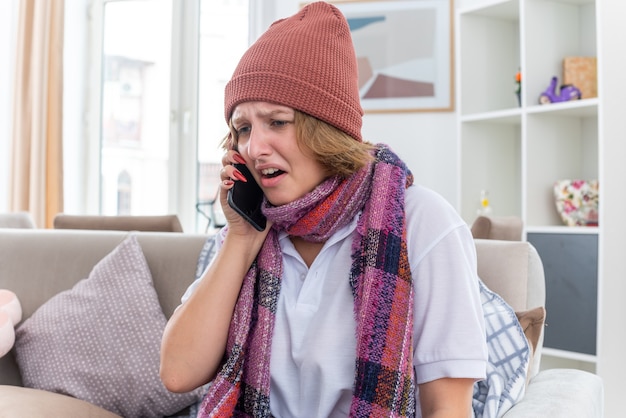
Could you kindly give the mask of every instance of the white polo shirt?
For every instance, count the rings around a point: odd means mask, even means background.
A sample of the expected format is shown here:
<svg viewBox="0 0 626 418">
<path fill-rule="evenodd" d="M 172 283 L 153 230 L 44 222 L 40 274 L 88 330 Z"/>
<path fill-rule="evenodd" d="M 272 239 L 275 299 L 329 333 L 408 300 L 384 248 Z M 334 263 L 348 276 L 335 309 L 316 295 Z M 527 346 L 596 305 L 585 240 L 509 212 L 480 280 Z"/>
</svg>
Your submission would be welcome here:
<svg viewBox="0 0 626 418">
<path fill-rule="evenodd" d="M 285 233 L 278 237 L 283 254 L 284 271 L 277 309 L 270 368 L 271 379 L 270 406 L 274 417 L 347 417 L 351 403 L 356 355 L 356 324 L 353 311 L 354 301 L 348 280 L 351 263 L 351 247 L 358 219 L 354 218 L 352 223 L 336 232 L 325 244 L 309 269 Z M 441 196 L 422 186 L 412 186 L 406 190 L 407 242 L 415 292 L 413 342 L 416 379 L 418 384 L 445 377 L 485 379 L 487 350 L 476 268 L 475 246 L 468 227 L 449 204 Z M 416 393 L 417 418 L 421 416 L 418 393 Z M 193 284 L 183 298 L 184 301 L 195 286 Z"/>
</svg>

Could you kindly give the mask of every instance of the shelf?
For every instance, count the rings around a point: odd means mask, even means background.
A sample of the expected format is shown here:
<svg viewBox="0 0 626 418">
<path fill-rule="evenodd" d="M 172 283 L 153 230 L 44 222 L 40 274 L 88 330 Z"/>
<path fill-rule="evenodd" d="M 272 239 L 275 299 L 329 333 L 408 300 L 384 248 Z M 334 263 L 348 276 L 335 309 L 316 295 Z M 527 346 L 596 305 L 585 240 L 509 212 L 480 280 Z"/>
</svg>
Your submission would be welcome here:
<svg viewBox="0 0 626 418">
<path fill-rule="evenodd" d="M 538 99 L 540 95 L 548 86 L 552 77 L 557 75 L 559 84 L 563 84 L 563 58 L 570 56 L 597 56 L 597 38 L 596 33 L 595 2 L 587 0 L 583 1 L 561 0 L 556 1 L 542 0 L 526 0 L 524 4 L 525 22 L 522 29 L 527 47 L 524 54 L 523 83 L 523 90 L 524 103 L 532 107 L 538 107 Z"/>
<path fill-rule="evenodd" d="M 519 16 L 519 4 L 517 0 L 493 0 L 491 1 L 487 1 L 475 6 L 466 8 L 461 10 L 460 13 L 464 15 L 468 15 L 472 14 L 492 18 L 508 20 L 518 20 Z"/>
<path fill-rule="evenodd" d="M 460 128 L 462 139 L 459 145 L 461 152 L 461 177 L 463 184 L 461 191 L 461 215 L 467 222 L 471 222 L 475 219 L 481 191 L 486 189 L 490 195 L 490 201 L 496 213 L 521 216 L 521 168 L 520 164 L 521 152 L 521 119 L 519 115 L 511 115 L 504 112 L 493 112 L 490 119 L 475 118 L 472 122 L 462 123 Z M 503 123 L 505 121 L 514 123 Z M 502 117 L 493 117 L 497 115 Z"/>
<path fill-rule="evenodd" d="M 469 225 L 475 220 L 481 191 L 488 190 L 494 216 L 518 216 L 523 220 L 526 239 L 532 243 L 545 261 L 547 324 L 543 353 L 555 364 L 564 362 L 592 369 L 596 368 L 598 295 L 598 244 L 601 240 L 601 227 L 566 227 L 555 206 L 553 189 L 556 181 L 562 179 L 598 179 L 601 142 L 600 98 L 593 98 L 541 105 L 538 99 L 555 75 L 563 85 L 563 60 L 568 56 L 598 56 L 596 17 L 597 0 L 472 0 L 471 5 L 457 10 L 457 105 L 459 168 L 459 194 L 458 211 Z M 515 93 L 515 73 L 522 73 L 521 104 Z"/>
<path fill-rule="evenodd" d="M 485 122 L 494 123 L 511 124 L 513 125 L 521 123 L 521 109 L 517 108 L 511 109 L 499 110 L 462 116 L 461 119 L 462 122 Z"/>
<path fill-rule="evenodd" d="M 467 115 L 488 112 L 515 109 L 518 103 L 514 91 L 514 77 L 520 66 L 520 41 L 519 0 L 485 2 L 458 15 L 458 39 L 460 90 L 460 107 L 463 115 Z"/>
<path fill-rule="evenodd" d="M 527 226 L 525 229 L 526 233 L 536 233 L 559 234 L 599 234 L 599 227 L 586 227 L 552 226 Z"/>
<path fill-rule="evenodd" d="M 525 113 L 533 115 L 540 115 L 545 114 L 549 116 L 582 117 L 597 117 L 599 100 L 596 98 L 541 105 L 535 105 L 522 108 L 514 108 L 474 113 L 468 114 L 461 116 L 461 122 L 479 122 L 483 121 L 495 123 L 514 124 L 519 124 L 521 116 Z"/>
<path fill-rule="evenodd" d="M 595 3 L 595 0 L 554 0 L 561 3 L 564 3 L 576 5 L 590 5 Z"/>
<path fill-rule="evenodd" d="M 560 116 L 583 117 L 597 117 L 599 100 L 597 98 L 578 100 L 560 103 L 555 103 L 543 105 L 536 105 L 527 107 L 526 112 L 530 114 L 547 114 Z"/>
</svg>

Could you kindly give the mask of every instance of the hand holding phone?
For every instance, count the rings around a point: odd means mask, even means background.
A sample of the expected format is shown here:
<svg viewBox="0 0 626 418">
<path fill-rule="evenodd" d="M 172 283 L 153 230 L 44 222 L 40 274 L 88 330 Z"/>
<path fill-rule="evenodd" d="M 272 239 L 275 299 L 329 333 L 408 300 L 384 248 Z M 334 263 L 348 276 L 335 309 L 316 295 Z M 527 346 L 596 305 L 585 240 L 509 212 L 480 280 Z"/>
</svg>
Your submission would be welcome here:
<svg viewBox="0 0 626 418">
<path fill-rule="evenodd" d="M 229 189 L 227 198 L 228 204 L 257 230 L 261 231 L 265 230 L 266 224 L 266 219 L 262 212 L 261 208 L 264 197 L 263 191 L 258 185 L 250 172 L 244 164 L 234 164 L 234 167 L 242 173 L 246 178 L 248 182 L 239 181 L 235 181 L 233 187 Z"/>
</svg>

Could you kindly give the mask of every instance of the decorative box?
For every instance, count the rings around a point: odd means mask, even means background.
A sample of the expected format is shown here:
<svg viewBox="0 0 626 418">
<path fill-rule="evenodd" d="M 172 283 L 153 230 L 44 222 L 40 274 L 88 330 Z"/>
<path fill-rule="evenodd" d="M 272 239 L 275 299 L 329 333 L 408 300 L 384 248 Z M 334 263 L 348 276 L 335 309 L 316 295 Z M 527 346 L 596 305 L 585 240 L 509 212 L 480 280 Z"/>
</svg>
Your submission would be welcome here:
<svg viewBox="0 0 626 418">
<path fill-rule="evenodd" d="M 582 95 L 582 99 L 592 98 L 597 97 L 597 61 L 596 57 L 590 57 L 572 56 L 563 58 L 563 84 L 571 84 L 581 90 Z"/>
</svg>

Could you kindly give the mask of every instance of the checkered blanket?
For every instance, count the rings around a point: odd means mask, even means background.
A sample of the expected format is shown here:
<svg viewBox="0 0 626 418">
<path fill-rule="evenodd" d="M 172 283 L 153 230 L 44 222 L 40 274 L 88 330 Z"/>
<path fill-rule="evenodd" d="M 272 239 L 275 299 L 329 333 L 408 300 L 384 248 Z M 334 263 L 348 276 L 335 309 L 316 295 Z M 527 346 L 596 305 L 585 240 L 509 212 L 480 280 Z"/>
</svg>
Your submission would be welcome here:
<svg viewBox="0 0 626 418">
<path fill-rule="evenodd" d="M 524 396 L 530 357 L 530 347 L 513 309 L 498 295 L 487 288 L 484 283 L 480 282 L 480 292 L 484 314 L 489 358 L 486 379 L 475 384 L 473 398 L 473 407 L 474 417 L 492 418 L 501 417 Z"/>
</svg>

